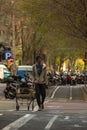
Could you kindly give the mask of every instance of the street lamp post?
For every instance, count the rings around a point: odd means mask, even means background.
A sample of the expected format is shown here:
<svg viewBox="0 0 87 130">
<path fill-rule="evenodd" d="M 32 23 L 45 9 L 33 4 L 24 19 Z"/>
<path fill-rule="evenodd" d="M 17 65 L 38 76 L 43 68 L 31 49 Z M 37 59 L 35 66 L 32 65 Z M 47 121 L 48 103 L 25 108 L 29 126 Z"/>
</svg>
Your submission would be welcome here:
<svg viewBox="0 0 87 130">
<path fill-rule="evenodd" d="M 15 60 L 15 22 L 14 9 L 14 1 L 12 0 L 11 2 L 13 7 L 12 10 L 12 48 L 14 60 Z"/>
<path fill-rule="evenodd" d="M 16 52 L 15 48 L 16 50 L 15 45 L 15 41 L 16 43 L 15 39 L 16 35 L 15 37 L 15 21 L 14 8 L 14 0 L 11 1 L 13 7 L 12 10 L 12 49 L 14 61 L 14 63 L 12 69 L 14 75 L 16 71 L 16 65 L 15 61 L 16 57 Z"/>
<path fill-rule="evenodd" d="M 12 46 L 14 61 L 15 59 L 15 18 L 13 13 L 12 18 Z"/>
</svg>

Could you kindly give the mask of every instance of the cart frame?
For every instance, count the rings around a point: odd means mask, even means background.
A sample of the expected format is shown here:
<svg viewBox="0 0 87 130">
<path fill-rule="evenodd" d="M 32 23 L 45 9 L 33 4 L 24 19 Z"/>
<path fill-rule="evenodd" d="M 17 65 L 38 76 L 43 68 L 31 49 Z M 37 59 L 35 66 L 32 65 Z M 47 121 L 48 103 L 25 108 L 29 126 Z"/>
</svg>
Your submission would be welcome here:
<svg viewBox="0 0 87 130">
<path fill-rule="evenodd" d="M 32 110 L 34 110 L 34 106 L 35 96 L 35 92 L 34 88 L 27 88 L 29 91 L 29 93 L 24 94 L 26 93 L 21 93 L 20 89 L 24 89 L 25 88 L 17 87 L 16 92 L 16 110 L 19 111 L 20 105 L 19 104 L 19 100 L 23 99 L 22 100 L 22 104 L 23 104 L 23 100 L 26 100 L 27 102 L 26 101 L 28 112 L 30 108 L 30 104 L 32 108 Z"/>
</svg>

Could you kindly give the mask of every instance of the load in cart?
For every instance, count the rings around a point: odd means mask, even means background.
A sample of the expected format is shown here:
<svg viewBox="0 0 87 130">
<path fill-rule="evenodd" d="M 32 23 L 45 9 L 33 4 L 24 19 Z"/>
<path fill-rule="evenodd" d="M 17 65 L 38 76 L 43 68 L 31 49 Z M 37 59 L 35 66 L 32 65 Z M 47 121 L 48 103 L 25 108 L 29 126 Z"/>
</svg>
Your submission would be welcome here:
<svg viewBox="0 0 87 130">
<path fill-rule="evenodd" d="M 18 111 L 20 107 L 20 105 L 26 104 L 27 106 L 28 111 L 29 110 L 31 105 L 32 111 L 34 109 L 34 105 L 35 95 L 34 86 L 33 88 L 32 83 L 30 84 L 31 83 L 22 82 L 22 84 L 18 87 L 16 89 L 16 110 Z"/>
</svg>

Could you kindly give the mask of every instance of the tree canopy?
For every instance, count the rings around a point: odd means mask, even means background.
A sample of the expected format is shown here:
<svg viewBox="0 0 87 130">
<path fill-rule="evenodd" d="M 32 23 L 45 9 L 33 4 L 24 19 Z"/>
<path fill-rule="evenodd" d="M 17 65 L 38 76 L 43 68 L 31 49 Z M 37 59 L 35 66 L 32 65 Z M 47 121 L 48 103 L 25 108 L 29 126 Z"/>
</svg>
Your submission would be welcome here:
<svg viewBox="0 0 87 130">
<path fill-rule="evenodd" d="M 31 53 L 33 53 L 35 49 L 38 52 L 44 50 L 50 58 L 57 57 L 64 57 L 66 60 L 67 56 L 68 58 L 71 56 L 76 58 L 77 57 L 82 57 L 87 48 L 87 4 L 86 0 L 40 0 L 14 0 L 15 7 L 14 9 L 15 13 L 15 17 L 20 19 L 21 23 L 22 21 L 22 26 L 27 26 L 27 29 L 24 30 L 25 44 L 24 49 L 25 47 L 25 54 L 28 58 L 29 51 Z M 5 0 L 5 4 L 8 3 L 10 3 Z M 10 10 L 8 5 L 8 10 Z M 26 33 L 26 37 L 25 35 Z"/>
</svg>

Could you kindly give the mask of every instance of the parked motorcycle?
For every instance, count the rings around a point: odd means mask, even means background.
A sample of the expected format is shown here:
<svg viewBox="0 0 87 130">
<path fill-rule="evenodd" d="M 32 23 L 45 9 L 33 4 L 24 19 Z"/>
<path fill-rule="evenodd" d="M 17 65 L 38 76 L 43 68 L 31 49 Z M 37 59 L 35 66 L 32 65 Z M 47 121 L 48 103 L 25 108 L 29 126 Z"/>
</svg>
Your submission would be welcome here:
<svg viewBox="0 0 87 130">
<path fill-rule="evenodd" d="M 21 90 L 21 93 L 28 93 L 28 89 L 25 88 L 27 88 L 32 86 L 32 83 L 31 78 L 30 80 L 27 76 L 24 78 L 22 78 L 18 76 L 10 76 L 9 78 L 8 76 L 7 82 L 6 80 L 7 85 L 4 91 L 4 94 L 5 98 L 12 99 L 14 99 L 16 96 L 16 90 L 18 87 L 23 88 L 25 89 L 19 89 Z"/>
<path fill-rule="evenodd" d="M 16 95 L 16 88 L 19 84 L 21 79 L 21 77 L 17 76 L 9 76 L 9 77 L 5 79 L 6 87 L 4 91 L 4 94 L 5 98 L 14 99 Z"/>
<path fill-rule="evenodd" d="M 77 84 L 77 80 L 76 75 L 72 75 L 71 78 L 71 85 L 76 85 Z"/>
</svg>

